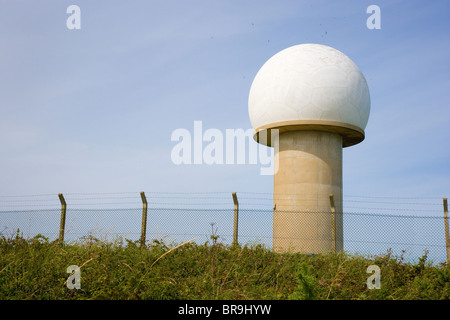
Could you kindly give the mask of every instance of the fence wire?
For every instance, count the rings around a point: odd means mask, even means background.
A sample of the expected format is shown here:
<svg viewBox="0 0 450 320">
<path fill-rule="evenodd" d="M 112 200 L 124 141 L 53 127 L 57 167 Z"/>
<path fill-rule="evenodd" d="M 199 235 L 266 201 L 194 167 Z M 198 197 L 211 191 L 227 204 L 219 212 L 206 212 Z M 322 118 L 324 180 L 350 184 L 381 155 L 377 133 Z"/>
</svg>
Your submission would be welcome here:
<svg viewBox="0 0 450 320">
<path fill-rule="evenodd" d="M 429 259 L 436 264 L 446 261 L 445 230 L 445 221 L 442 208 L 442 198 L 420 197 L 413 198 L 356 196 L 344 196 L 343 229 L 343 250 L 352 254 L 372 255 L 385 253 L 389 250 L 398 255 L 402 254 L 409 261 L 414 262 L 427 251 Z M 219 235 L 219 241 L 225 244 L 231 244 L 233 240 L 234 216 L 234 204 L 230 193 L 217 192 L 205 193 L 151 193 L 146 193 L 148 203 L 146 231 L 147 244 L 155 239 L 175 244 L 197 238 L 196 243 L 203 243 L 211 240 L 211 235 Z M 67 242 L 77 242 L 95 238 L 104 241 L 115 241 L 122 239 L 137 241 L 141 238 L 142 204 L 139 192 L 121 193 L 82 193 L 64 194 L 67 205 L 64 239 Z M 57 195 L 44 195 L 12 196 L 0 196 L 0 236 L 12 237 L 19 231 L 22 236 L 30 238 L 40 234 L 52 240 L 58 239 L 60 225 L 61 205 Z M 274 211 L 273 203 L 285 196 L 262 193 L 238 192 L 239 209 L 238 232 L 238 243 L 243 244 L 262 244 L 271 249 L 274 243 L 273 224 Z M 300 230 L 311 227 L 300 222 L 294 227 Z M 332 235 L 326 235 L 313 241 L 329 241 Z M 331 214 L 327 212 L 310 214 Z M 289 214 L 277 211 L 277 214 Z"/>
</svg>

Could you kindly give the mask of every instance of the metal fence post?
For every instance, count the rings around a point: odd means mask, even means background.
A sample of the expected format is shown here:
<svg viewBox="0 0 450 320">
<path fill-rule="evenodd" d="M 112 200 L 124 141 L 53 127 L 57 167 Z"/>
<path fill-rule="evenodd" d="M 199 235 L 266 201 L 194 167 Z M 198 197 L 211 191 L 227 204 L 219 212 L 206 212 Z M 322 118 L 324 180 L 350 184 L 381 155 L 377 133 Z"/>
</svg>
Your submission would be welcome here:
<svg viewBox="0 0 450 320">
<path fill-rule="evenodd" d="M 147 200 L 144 192 L 142 192 L 140 193 L 143 205 L 142 217 L 141 234 L 140 242 L 140 246 L 143 247 L 145 246 L 146 236 L 147 215 Z"/>
<path fill-rule="evenodd" d="M 445 231 L 446 252 L 447 265 L 450 266 L 450 243 L 449 226 L 447 198 L 443 198 L 444 215 Z"/>
<path fill-rule="evenodd" d="M 233 235 L 233 244 L 238 244 L 238 216 L 239 206 L 237 197 L 236 192 L 232 192 L 232 194 L 234 205 L 234 216 Z"/>
<path fill-rule="evenodd" d="M 60 221 L 59 240 L 62 244 L 64 240 L 65 227 L 66 213 L 66 211 L 67 207 L 66 202 L 62 193 L 59 193 L 58 196 L 60 200 L 61 204 L 61 216 Z"/>
<path fill-rule="evenodd" d="M 331 233 L 332 249 L 332 253 L 335 254 L 336 252 L 336 216 L 335 218 L 336 213 L 334 199 L 334 195 L 332 194 L 329 195 L 331 210 Z"/>
</svg>

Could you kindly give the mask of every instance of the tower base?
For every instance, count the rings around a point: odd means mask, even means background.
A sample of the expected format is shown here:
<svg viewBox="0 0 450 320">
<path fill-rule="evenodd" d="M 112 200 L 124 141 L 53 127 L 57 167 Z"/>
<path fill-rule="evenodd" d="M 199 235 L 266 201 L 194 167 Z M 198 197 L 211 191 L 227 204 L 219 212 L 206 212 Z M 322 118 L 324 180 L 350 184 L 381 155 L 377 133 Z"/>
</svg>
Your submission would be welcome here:
<svg viewBox="0 0 450 320">
<path fill-rule="evenodd" d="M 317 131 L 302 131 L 282 131 L 274 143 L 279 143 L 275 150 L 275 159 L 274 190 L 273 237 L 273 249 L 277 252 L 284 252 L 288 251 L 315 254 L 343 250 L 342 183 L 342 156 L 343 140 L 341 135 L 335 132 Z M 332 238 L 333 230 L 331 209 L 329 197 L 333 193 L 335 204 L 335 239 Z"/>
</svg>

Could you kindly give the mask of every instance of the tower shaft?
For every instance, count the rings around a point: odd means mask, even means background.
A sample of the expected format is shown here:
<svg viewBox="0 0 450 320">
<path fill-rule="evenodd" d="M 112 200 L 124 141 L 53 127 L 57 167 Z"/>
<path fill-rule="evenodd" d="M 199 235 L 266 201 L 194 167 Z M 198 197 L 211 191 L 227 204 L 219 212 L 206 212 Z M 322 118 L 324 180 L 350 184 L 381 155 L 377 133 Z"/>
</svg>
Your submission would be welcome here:
<svg viewBox="0 0 450 320">
<path fill-rule="evenodd" d="M 336 216 L 335 220 L 336 250 L 343 250 L 342 183 L 342 154 L 343 140 L 341 135 L 333 132 L 319 131 L 289 131 L 280 133 L 275 150 L 274 199 L 275 206 L 273 216 L 273 249 L 278 252 L 289 251 L 307 253 L 316 253 L 331 252 L 333 243 L 332 236 L 332 218 L 329 195 L 334 194 Z"/>
</svg>

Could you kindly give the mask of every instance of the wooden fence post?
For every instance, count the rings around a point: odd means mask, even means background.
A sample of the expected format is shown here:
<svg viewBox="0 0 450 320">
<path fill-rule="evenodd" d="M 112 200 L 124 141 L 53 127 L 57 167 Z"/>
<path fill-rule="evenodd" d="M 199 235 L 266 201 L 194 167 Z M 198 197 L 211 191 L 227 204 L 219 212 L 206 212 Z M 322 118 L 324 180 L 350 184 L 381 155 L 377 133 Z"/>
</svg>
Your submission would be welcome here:
<svg viewBox="0 0 450 320">
<path fill-rule="evenodd" d="M 334 199 L 334 195 L 332 194 L 329 195 L 331 210 L 331 233 L 332 249 L 332 253 L 335 254 L 336 252 L 336 216 L 335 218 L 336 213 Z"/>
<path fill-rule="evenodd" d="M 232 192 L 232 194 L 234 205 L 234 216 L 233 235 L 233 244 L 238 244 L 238 216 L 239 206 L 237 197 L 236 192 Z"/>
<path fill-rule="evenodd" d="M 60 243 L 63 243 L 64 239 L 65 228 L 66 212 L 67 207 L 66 202 L 62 193 L 59 193 L 58 196 L 60 200 L 61 204 L 61 215 L 60 222 L 59 239 Z"/>
<path fill-rule="evenodd" d="M 446 252 L 447 265 L 450 266 L 450 242 L 449 227 L 448 208 L 447 202 L 447 198 L 443 198 L 444 216 L 445 232 Z"/>
<path fill-rule="evenodd" d="M 141 248 L 145 246 L 146 236 L 147 215 L 147 200 L 144 192 L 142 192 L 140 193 L 143 205 L 142 218 L 141 232 L 140 243 Z"/>
</svg>

